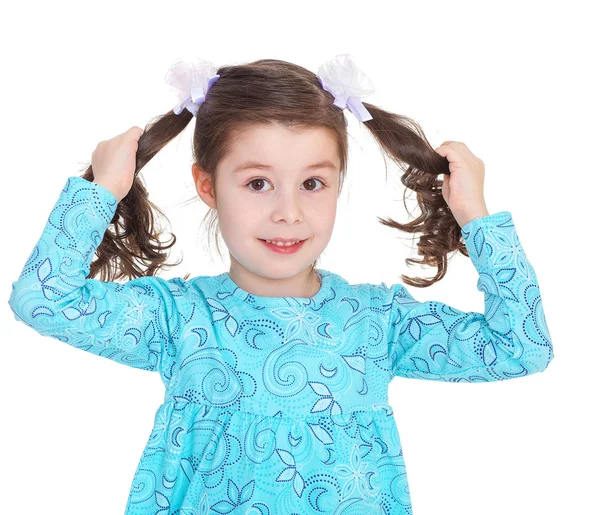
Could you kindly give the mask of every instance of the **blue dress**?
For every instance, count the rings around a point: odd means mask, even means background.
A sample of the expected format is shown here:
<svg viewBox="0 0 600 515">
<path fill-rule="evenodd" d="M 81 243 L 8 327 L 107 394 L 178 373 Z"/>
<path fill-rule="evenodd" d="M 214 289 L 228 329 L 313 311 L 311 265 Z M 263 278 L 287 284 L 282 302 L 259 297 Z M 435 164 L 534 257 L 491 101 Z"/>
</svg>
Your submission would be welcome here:
<svg viewBox="0 0 600 515">
<path fill-rule="evenodd" d="M 326 514 L 411 514 L 411 501 L 401 443 L 388 397 L 388 385 L 395 376 L 451 382 L 481 382 L 507 380 L 544 371 L 554 356 L 536 275 L 522 248 L 508 210 L 473 220 L 461 229 L 469 255 L 479 274 L 477 289 L 484 293 L 485 313 L 464 312 L 438 301 L 417 302 L 402 284 L 351 284 L 333 272 L 316 268 L 322 282 L 319 292 L 311 298 L 254 296 L 236 285 L 228 273 L 185 280 L 147 276 L 121 283 L 86 279 L 91 262 L 118 205 L 115 197 L 105 188 L 76 176 L 68 178 L 41 236 L 12 287 L 9 303 L 15 317 L 39 333 L 128 366 L 159 373 L 165 387 L 165 399 L 156 411 L 154 424 L 134 476 L 124 513 L 132 515 L 253 514 L 259 515 Z"/>
</svg>

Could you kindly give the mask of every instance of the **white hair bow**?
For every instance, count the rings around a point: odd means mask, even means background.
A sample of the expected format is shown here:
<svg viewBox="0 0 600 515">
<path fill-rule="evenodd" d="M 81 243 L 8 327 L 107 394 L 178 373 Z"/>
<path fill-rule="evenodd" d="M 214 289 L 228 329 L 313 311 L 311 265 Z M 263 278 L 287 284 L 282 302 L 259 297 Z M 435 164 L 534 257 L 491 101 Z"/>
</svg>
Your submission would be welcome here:
<svg viewBox="0 0 600 515">
<path fill-rule="evenodd" d="M 177 90 L 179 97 L 179 101 L 173 110 L 176 115 L 180 114 L 186 107 L 195 117 L 200 106 L 205 100 L 206 95 L 213 84 L 221 76 L 216 74 L 217 68 L 210 62 L 199 59 L 190 66 L 178 58 L 171 66 L 165 77 L 166 82 Z"/>
<path fill-rule="evenodd" d="M 341 54 L 320 66 L 317 76 L 323 88 L 335 97 L 334 105 L 342 109 L 348 108 L 360 121 L 367 121 L 373 118 L 362 103 L 361 98 L 375 92 L 374 87 L 368 78 L 359 70 L 350 54 Z M 171 66 L 165 77 L 165 81 L 177 90 L 179 101 L 173 109 L 175 114 L 180 114 L 186 107 L 195 117 L 198 111 L 199 105 L 203 103 L 208 92 L 220 75 L 216 74 L 217 68 L 210 62 L 199 59 L 190 66 L 178 58 Z"/>
<path fill-rule="evenodd" d="M 372 119 L 372 117 L 359 98 L 369 95 L 375 91 L 373 86 L 369 79 L 359 70 L 350 54 L 339 54 L 333 59 L 320 66 L 317 76 L 324 89 L 331 93 L 335 98 L 334 105 L 342 109 L 348 108 L 360 121 L 367 121 Z"/>
</svg>

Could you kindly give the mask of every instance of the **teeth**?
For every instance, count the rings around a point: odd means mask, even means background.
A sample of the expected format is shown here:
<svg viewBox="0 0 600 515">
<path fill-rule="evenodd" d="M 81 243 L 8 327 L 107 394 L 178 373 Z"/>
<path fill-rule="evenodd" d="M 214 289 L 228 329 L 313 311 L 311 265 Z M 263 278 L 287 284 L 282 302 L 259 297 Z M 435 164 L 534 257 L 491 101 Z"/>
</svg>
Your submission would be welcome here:
<svg viewBox="0 0 600 515">
<path fill-rule="evenodd" d="M 272 244 L 274 244 L 278 246 L 289 246 L 293 245 L 297 243 L 302 240 L 297 240 L 293 242 L 285 243 L 280 242 L 276 242 L 269 240 L 264 240 Z"/>
</svg>

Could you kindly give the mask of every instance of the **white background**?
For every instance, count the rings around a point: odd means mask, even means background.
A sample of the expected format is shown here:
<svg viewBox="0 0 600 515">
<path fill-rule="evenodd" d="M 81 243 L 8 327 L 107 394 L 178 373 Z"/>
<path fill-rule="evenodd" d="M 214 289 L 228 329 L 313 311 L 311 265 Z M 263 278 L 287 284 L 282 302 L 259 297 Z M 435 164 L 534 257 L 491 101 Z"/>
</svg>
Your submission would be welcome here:
<svg viewBox="0 0 600 515">
<path fill-rule="evenodd" d="M 597 16 L 591 14 L 593 2 L 371 2 L 352 5 L 347 2 L 158 2 L 28 2 L 3 8 L 1 38 L 2 54 L 3 172 L 1 212 L 4 223 L 1 287 L 6 301 L 68 177 L 78 175 L 89 163 L 96 144 L 173 108 L 177 100 L 163 78 L 177 56 L 188 62 L 199 57 L 217 64 L 239 64 L 262 58 L 284 59 L 313 70 L 339 53 L 351 53 L 377 91 L 364 100 L 418 120 L 434 148 L 446 140 L 462 141 L 486 163 L 485 198 L 490 213 L 510 210 L 526 254 L 536 270 L 556 357 L 544 373 L 508 381 L 484 384 L 459 384 L 395 378 L 388 392 L 401 435 L 415 515 L 459 514 L 463 515 L 597 513 L 598 458 L 596 365 L 599 357 L 597 247 L 599 101 Z M 2 513 L 114 514 L 124 512 L 131 481 L 165 390 L 159 376 L 86 353 L 39 334 L 15 320 L 7 303 L 0 312 L 2 333 Z M 387 182 L 383 157 L 367 130 L 347 112 L 351 144 L 349 175 L 341 197 L 334 235 L 318 266 L 338 273 L 352 283 L 400 283 L 400 273 L 429 277 L 433 270 L 406 266 L 406 257 L 418 257 L 410 235 L 380 226 L 377 215 L 407 222 L 398 170 L 389 162 Z M 151 200 L 165 212 L 178 239 L 169 262 L 184 256 L 183 263 L 162 277 L 212 275 L 228 270 L 229 264 L 207 254 L 200 222 L 207 209 L 200 199 L 184 207 L 182 203 L 196 194 L 191 181 L 191 125 L 143 169 Z M 429 289 L 407 288 L 419 300 L 440 300 L 460 310 L 483 311 L 483 294 L 476 289 L 477 273 L 469 258 L 455 254 L 445 279 Z"/>
</svg>

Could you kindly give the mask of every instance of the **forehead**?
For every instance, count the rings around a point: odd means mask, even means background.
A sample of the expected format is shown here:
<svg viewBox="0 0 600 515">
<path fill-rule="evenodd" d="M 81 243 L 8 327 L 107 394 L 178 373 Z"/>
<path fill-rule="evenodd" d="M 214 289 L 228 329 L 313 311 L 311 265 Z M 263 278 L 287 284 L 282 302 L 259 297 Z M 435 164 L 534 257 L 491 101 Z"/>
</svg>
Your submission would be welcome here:
<svg viewBox="0 0 600 515">
<path fill-rule="evenodd" d="M 309 167 L 316 168 L 315 164 L 337 170 L 340 165 L 337 142 L 334 132 L 323 127 L 311 128 L 291 128 L 278 124 L 261 124 L 251 126 L 239 131 L 233 136 L 228 153 L 224 160 L 224 164 L 238 171 L 254 165 L 266 169 L 287 166 L 291 163 L 304 169 Z"/>
</svg>

